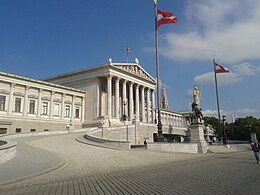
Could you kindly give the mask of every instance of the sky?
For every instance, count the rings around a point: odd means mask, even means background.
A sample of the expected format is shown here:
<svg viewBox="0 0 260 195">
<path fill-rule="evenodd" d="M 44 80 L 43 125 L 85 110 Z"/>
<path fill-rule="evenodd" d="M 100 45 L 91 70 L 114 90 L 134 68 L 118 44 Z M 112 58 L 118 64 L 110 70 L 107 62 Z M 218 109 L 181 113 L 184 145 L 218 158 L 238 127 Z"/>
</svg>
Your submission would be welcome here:
<svg viewBox="0 0 260 195">
<path fill-rule="evenodd" d="M 60 74 L 108 63 L 108 59 L 112 58 L 114 62 L 127 62 L 127 45 L 130 49 L 129 62 L 133 62 L 137 56 L 141 66 L 155 78 L 156 73 L 155 56 L 155 32 L 153 0 L 115 0 L 111 1 L 101 0 L 0 0 L 0 70 L 37 79 L 41 79 Z M 217 63 L 231 70 L 229 74 L 218 74 L 218 87 L 221 116 L 225 114 L 230 122 L 235 117 L 241 118 L 249 115 L 260 119 L 260 91 L 259 87 L 260 79 L 260 0 L 245 0 L 241 1 L 235 0 L 158 0 L 158 8 L 162 11 L 172 12 L 177 18 L 177 24 L 162 25 L 158 30 L 159 47 L 160 81 L 165 84 L 169 101 L 169 106 L 175 111 L 187 111 L 191 110 L 190 104 L 193 100 L 192 95 L 193 86 L 197 85 L 201 95 L 201 105 L 204 116 L 217 116 L 216 92 L 214 83 L 213 64 L 213 55 Z"/>
</svg>

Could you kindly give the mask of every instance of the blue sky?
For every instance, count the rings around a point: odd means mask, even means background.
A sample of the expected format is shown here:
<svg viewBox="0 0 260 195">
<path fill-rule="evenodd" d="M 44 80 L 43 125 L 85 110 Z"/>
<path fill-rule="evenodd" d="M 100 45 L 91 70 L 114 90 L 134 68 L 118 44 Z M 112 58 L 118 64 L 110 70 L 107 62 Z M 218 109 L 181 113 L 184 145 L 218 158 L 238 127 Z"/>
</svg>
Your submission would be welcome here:
<svg viewBox="0 0 260 195">
<path fill-rule="evenodd" d="M 128 44 L 131 50 L 129 61 L 133 61 L 137 56 L 141 64 L 151 75 L 155 76 L 154 27 L 154 21 L 153 0 L 115 0 L 111 1 L 101 0 L 0 0 L 0 70 L 39 79 L 63 73 L 107 63 L 109 58 L 113 58 L 113 62 L 126 62 L 126 48 Z M 191 92 L 195 83 L 201 91 L 201 105 L 205 115 L 212 116 L 217 116 L 216 109 L 216 101 L 213 72 L 212 55 L 214 54 L 218 63 L 230 69 L 230 74 L 218 74 L 221 115 L 226 115 L 230 121 L 232 115 L 239 117 L 252 116 L 260 118 L 260 37 L 260 0 L 245 0 L 241 1 L 233 0 L 195 0 L 158 0 L 158 8 L 165 11 L 173 12 L 178 18 L 177 24 L 164 25 L 159 28 L 160 72 L 160 79 L 166 86 L 170 107 L 177 111 L 186 111 L 190 109 L 189 104 L 192 100 Z"/>
</svg>

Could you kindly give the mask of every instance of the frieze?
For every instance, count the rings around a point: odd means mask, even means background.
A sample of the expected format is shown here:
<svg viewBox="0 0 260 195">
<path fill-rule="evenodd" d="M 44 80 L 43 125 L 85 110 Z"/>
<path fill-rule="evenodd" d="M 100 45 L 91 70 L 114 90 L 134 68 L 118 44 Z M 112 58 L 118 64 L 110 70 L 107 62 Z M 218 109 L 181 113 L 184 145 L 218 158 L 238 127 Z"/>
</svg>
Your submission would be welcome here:
<svg viewBox="0 0 260 195">
<path fill-rule="evenodd" d="M 73 103 L 69 100 L 67 100 L 66 99 L 65 104 L 71 104 Z"/>
<path fill-rule="evenodd" d="M 117 67 L 133 74 L 139 76 L 148 80 L 153 81 L 153 78 L 152 80 L 148 74 L 147 76 L 147 73 L 142 70 L 139 66 L 135 65 L 116 65 L 116 67 Z"/>
<path fill-rule="evenodd" d="M 22 93 L 20 92 L 14 92 L 14 94 L 13 92 L 14 96 L 18 96 L 22 97 L 26 96 Z"/>
<path fill-rule="evenodd" d="M 54 99 L 53 101 L 58 103 L 62 103 L 62 100 L 60 99 Z"/>
<path fill-rule="evenodd" d="M 9 94 L 9 91 L 8 91 L 4 89 L 0 89 L 0 93 L 3 94 Z"/>
<path fill-rule="evenodd" d="M 27 97 L 34 99 L 38 99 L 38 96 L 36 95 L 32 94 Z"/>
<path fill-rule="evenodd" d="M 79 102 L 75 102 L 75 105 L 80 106 L 81 106 L 81 103 Z"/>
<path fill-rule="evenodd" d="M 47 96 L 40 98 L 43 100 L 50 101 L 50 97 L 45 97 Z"/>
</svg>

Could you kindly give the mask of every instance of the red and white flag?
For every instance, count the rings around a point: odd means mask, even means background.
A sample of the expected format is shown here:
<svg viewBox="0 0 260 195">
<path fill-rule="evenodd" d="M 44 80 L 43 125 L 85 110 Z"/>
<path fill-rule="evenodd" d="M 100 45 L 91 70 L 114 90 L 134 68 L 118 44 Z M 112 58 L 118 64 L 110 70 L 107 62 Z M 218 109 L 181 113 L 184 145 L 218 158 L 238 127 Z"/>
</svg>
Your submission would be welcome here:
<svg viewBox="0 0 260 195">
<path fill-rule="evenodd" d="M 215 62 L 215 67 L 216 73 L 229 73 L 229 69 L 226 68 L 216 63 Z"/>
<path fill-rule="evenodd" d="M 157 10 L 157 24 L 159 28 L 161 26 L 159 25 L 168 24 L 174 23 L 173 24 L 177 23 L 177 17 L 172 14 L 174 13 L 159 11 L 161 10 Z"/>
</svg>

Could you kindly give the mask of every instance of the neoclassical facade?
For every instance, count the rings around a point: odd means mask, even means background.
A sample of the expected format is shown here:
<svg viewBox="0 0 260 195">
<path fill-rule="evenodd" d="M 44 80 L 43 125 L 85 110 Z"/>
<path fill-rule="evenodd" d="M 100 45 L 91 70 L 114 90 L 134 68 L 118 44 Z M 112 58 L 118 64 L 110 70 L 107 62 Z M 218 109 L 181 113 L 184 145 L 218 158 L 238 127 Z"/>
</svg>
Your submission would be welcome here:
<svg viewBox="0 0 260 195">
<path fill-rule="evenodd" d="M 102 122 L 101 118 L 105 116 L 108 120 L 110 126 L 124 126 L 123 115 L 127 116 L 126 120 L 130 126 L 133 120 L 138 121 L 142 124 L 148 124 L 153 125 L 156 133 L 156 115 L 155 94 L 156 80 L 146 71 L 142 68 L 137 59 L 132 63 L 113 63 L 110 58 L 107 64 L 106 64 L 46 78 L 42 80 L 33 79 L 4 72 L 0 72 L 0 133 L 16 133 L 20 132 L 64 130 L 70 125 L 78 128 L 94 126 L 98 127 Z M 187 121 L 181 113 L 170 111 L 166 109 L 161 109 L 161 115 L 164 132 L 168 133 L 169 126 L 180 135 L 185 135 L 184 131 L 187 130 Z"/>
<path fill-rule="evenodd" d="M 0 72 L 0 134 L 11 133 L 42 131 L 65 129 L 70 121 L 77 127 L 81 127 L 84 118 L 85 92 L 80 90 L 43 81 L 4 72 Z"/>
<path fill-rule="evenodd" d="M 136 118 L 142 122 L 152 123 L 155 118 L 155 87 L 156 83 L 153 77 L 146 72 L 139 64 L 136 59 L 136 63 L 114 63 L 110 59 L 108 64 L 103 65 L 78 71 L 52 77 L 45 79 L 45 81 L 80 89 L 81 90 L 86 91 L 85 122 L 86 125 L 98 122 L 99 117 L 106 115 L 109 119 L 112 125 L 120 125 L 123 115 L 127 115 L 127 120 L 131 122 L 132 120 Z"/>
</svg>

